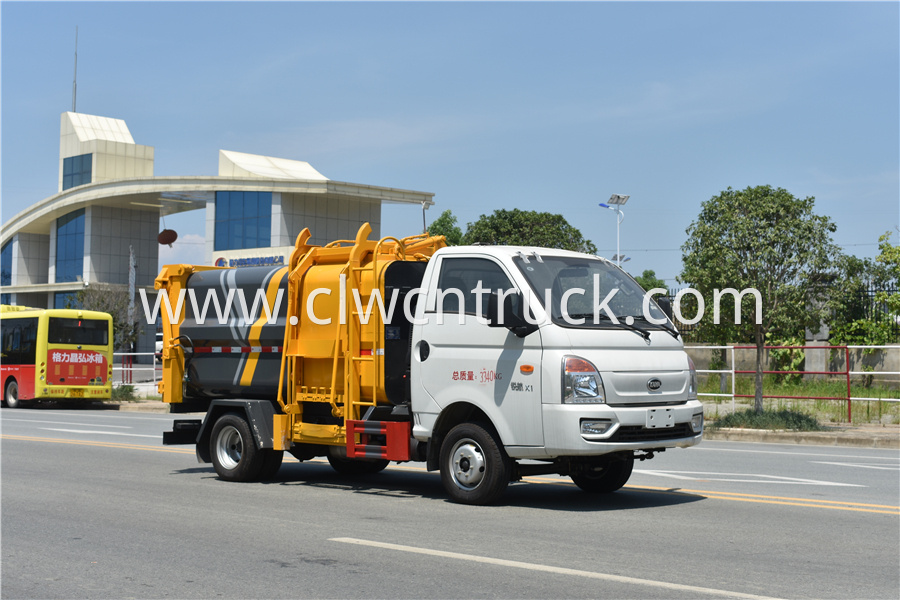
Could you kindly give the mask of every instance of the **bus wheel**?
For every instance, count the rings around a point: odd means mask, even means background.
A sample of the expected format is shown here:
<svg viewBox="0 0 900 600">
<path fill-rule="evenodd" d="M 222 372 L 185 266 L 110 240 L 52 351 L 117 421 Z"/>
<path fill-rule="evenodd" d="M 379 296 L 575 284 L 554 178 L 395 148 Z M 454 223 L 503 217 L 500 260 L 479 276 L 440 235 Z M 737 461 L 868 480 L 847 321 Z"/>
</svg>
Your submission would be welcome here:
<svg viewBox="0 0 900 600">
<path fill-rule="evenodd" d="M 246 482 L 257 481 L 261 475 L 265 456 L 257 447 L 248 423 L 245 419 L 234 413 L 228 413 L 221 416 L 216 422 L 211 433 L 210 442 L 210 454 L 215 470 L 221 479 L 228 481 Z"/>
<path fill-rule="evenodd" d="M 20 408 L 22 404 L 18 397 L 19 395 L 17 382 L 13 378 L 7 382 L 7 384 L 4 393 L 4 400 L 8 408 Z"/>
</svg>

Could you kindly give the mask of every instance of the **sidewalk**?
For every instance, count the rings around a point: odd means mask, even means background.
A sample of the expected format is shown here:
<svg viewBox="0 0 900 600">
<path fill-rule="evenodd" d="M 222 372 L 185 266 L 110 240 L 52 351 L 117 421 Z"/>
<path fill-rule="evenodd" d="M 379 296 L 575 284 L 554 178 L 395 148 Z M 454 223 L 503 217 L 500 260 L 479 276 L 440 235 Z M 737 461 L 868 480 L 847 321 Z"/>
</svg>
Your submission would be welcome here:
<svg viewBox="0 0 900 600">
<path fill-rule="evenodd" d="M 714 430 L 708 428 L 704 430 L 704 440 L 791 444 L 800 444 L 895 449 L 900 449 L 900 425 L 859 424 L 861 425 L 828 425 L 826 431 L 812 432 L 780 431 L 726 428 Z M 139 400 L 134 402 L 113 403 L 109 402 L 103 403 L 110 410 L 169 414 L 169 405 L 157 400 Z M 137 391 L 142 394 L 150 393 L 155 394 L 156 390 L 154 384 L 135 384 L 136 389 L 140 386 L 147 387 L 146 391 L 142 388 Z"/>
<path fill-rule="evenodd" d="M 859 424 L 861 425 L 828 425 L 826 431 L 808 432 L 726 428 L 715 430 L 705 429 L 704 440 L 755 442 L 761 443 L 800 444 L 875 448 L 900 449 L 900 425 Z"/>
</svg>

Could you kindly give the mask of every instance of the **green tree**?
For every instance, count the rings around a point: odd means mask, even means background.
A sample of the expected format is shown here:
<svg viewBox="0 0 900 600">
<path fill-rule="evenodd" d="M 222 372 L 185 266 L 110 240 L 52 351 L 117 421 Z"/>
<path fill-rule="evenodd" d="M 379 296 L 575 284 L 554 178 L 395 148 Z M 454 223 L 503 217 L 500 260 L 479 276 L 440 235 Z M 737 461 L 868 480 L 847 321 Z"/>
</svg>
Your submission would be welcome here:
<svg viewBox="0 0 900 600">
<path fill-rule="evenodd" d="M 829 307 L 832 314 L 829 322 L 831 342 L 835 344 L 882 345 L 896 341 L 892 321 L 900 311 L 900 293 L 889 294 L 885 289 L 896 286 L 900 273 L 900 248 L 889 244 L 890 232 L 879 238 L 880 255 L 874 260 L 845 255 L 839 256 L 836 282 L 829 297 Z M 876 310 L 871 312 L 871 300 L 868 294 L 870 288 L 882 289 L 875 296 Z"/>
<path fill-rule="evenodd" d="M 655 288 L 662 288 L 668 290 L 668 287 L 664 280 L 657 278 L 654 270 L 644 270 L 641 276 L 634 276 L 635 281 L 646 291 Z"/>
<path fill-rule="evenodd" d="M 684 268 L 680 279 L 701 293 L 707 305 L 703 320 L 707 331 L 721 326 L 714 324 L 712 306 L 716 291 L 731 288 L 740 291 L 754 288 L 762 299 L 762 314 L 756 314 L 755 297 L 744 296 L 740 309 L 740 325 L 734 324 L 734 312 L 720 314 L 720 320 L 732 321 L 725 329 L 729 334 L 740 337 L 749 333 L 756 346 L 755 411 L 762 412 L 762 381 L 767 333 L 779 340 L 803 335 L 804 328 L 818 329 L 826 312 L 824 299 L 826 287 L 823 283 L 837 253 L 830 235 L 836 228 L 829 218 L 814 214 L 814 197 L 796 198 L 786 190 L 769 186 L 757 186 L 738 191 L 729 188 L 702 204 L 700 215 L 687 229 L 688 239 L 682 247 Z"/>
<path fill-rule="evenodd" d="M 569 224 L 562 215 L 532 211 L 523 211 L 518 209 L 506 210 L 500 209 L 489 215 L 481 215 L 477 221 L 468 225 L 465 237 L 466 243 L 482 243 L 487 244 L 536 246 L 569 250 L 593 254 L 597 251 L 595 245 L 583 237 L 580 231 Z"/>
<path fill-rule="evenodd" d="M 113 319 L 114 343 L 114 350 L 121 351 L 130 351 L 142 333 L 139 304 L 134 313 L 133 319 L 129 321 L 128 314 L 129 300 L 127 290 L 110 284 L 93 283 L 89 286 L 83 288 L 75 293 L 75 306 L 88 310 L 103 312 L 110 314 Z"/>
<path fill-rule="evenodd" d="M 463 244 L 464 236 L 462 231 L 457 224 L 457 219 L 450 210 L 444 210 L 438 218 L 434 220 L 428 228 L 428 232 L 432 235 L 442 235 L 446 238 L 447 244 L 453 246 Z"/>
<path fill-rule="evenodd" d="M 876 262 L 883 266 L 885 270 L 884 274 L 885 280 L 884 285 L 897 284 L 900 280 L 900 246 L 895 246 L 890 243 L 891 232 L 887 232 L 879 238 L 879 247 L 880 253 L 876 258 Z M 876 300 L 885 303 L 889 312 L 894 316 L 900 315 L 900 292 L 891 294 L 886 292 L 882 292 L 876 295 Z"/>
</svg>

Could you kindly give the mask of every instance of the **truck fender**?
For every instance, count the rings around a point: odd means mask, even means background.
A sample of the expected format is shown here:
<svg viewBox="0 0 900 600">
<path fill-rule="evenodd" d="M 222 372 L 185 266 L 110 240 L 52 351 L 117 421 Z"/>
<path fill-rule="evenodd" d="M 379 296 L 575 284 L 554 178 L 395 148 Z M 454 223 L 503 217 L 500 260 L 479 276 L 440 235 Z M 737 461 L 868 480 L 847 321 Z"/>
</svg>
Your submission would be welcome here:
<svg viewBox="0 0 900 600">
<path fill-rule="evenodd" d="M 432 434 L 427 444 L 426 451 L 426 470 L 431 471 L 438 470 L 441 445 L 447 433 L 455 426 L 465 422 L 477 422 L 482 423 L 495 430 L 495 426 L 487 415 L 479 408 L 466 402 L 457 402 L 443 409 L 438 417 L 432 430 Z"/>
<path fill-rule="evenodd" d="M 222 414 L 233 413 L 241 414 L 248 422 L 258 449 L 272 449 L 274 445 L 273 418 L 276 411 L 272 401 L 262 400 L 230 399 L 228 400 L 215 400 L 211 402 L 197 438 L 196 448 L 198 460 L 205 463 L 211 462 L 209 450 L 211 433 L 215 423 Z"/>
</svg>

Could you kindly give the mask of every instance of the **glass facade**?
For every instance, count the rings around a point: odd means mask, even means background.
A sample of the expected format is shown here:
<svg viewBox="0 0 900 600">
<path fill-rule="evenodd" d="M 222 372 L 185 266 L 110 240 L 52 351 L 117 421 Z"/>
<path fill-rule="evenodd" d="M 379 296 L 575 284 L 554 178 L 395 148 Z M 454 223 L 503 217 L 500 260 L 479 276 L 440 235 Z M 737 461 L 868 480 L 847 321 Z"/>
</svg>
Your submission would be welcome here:
<svg viewBox="0 0 900 600">
<path fill-rule="evenodd" d="M 56 240 L 56 283 L 78 281 L 83 273 L 85 212 L 83 208 L 57 219 Z"/>
<path fill-rule="evenodd" d="M 92 154 L 86 154 L 63 159 L 63 190 L 89 183 L 92 181 Z"/>
<path fill-rule="evenodd" d="M 266 247 L 271 245 L 272 192 L 233 192 L 221 191 L 216 193 L 214 250 L 231 250 Z"/>
<path fill-rule="evenodd" d="M 12 241 L 6 243 L 0 251 L 0 286 L 11 286 L 12 257 Z M 0 304 L 11 304 L 11 294 L 5 293 L 0 293 Z"/>
<path fill-rule="evenodd" d="M 75 292 L 58 292 L 54 294 L 54 308 L 58 309 L 75 308 L 79 308 L 79 304 Z"/>
</svg>

